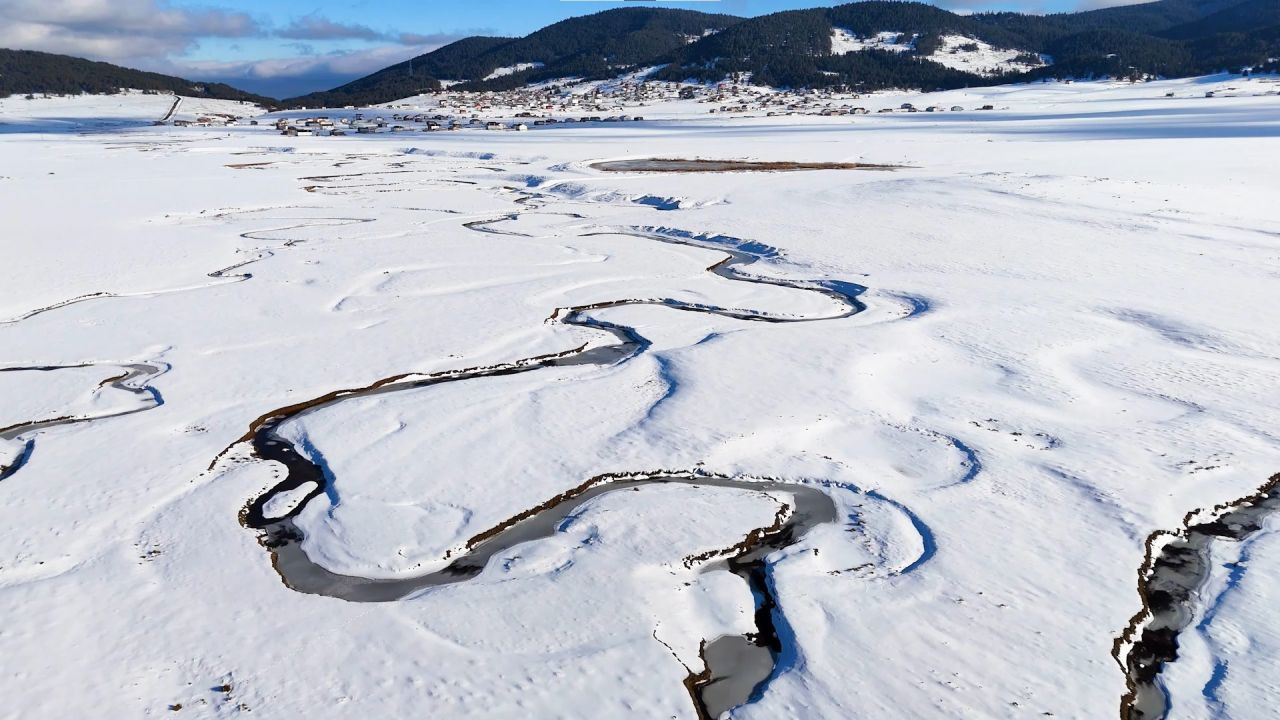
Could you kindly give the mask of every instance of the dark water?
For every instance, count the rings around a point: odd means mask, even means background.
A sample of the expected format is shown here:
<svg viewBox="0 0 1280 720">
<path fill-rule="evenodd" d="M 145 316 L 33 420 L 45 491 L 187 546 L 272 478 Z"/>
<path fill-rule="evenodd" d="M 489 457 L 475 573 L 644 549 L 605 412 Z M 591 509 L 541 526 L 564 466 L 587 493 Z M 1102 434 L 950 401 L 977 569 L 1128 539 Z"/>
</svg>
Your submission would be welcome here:
<svg viewBox="0 0 1280 720">
<path fill-rule="evenodd" d="M 133 394 L 144 398 L 145 404 L 125 411 L 89 416 L 68 416 L 21 423 L 0 429 L 0 440 L 16 440 L 32 435 L 42 430 L 60 426 L 84 423 L 132 414 L 152 409 L 163 404 L 163 398 L 158 390 L 145 384 L 151 379 L 166 371 L 167 366 L 138 363 L 119 366 L 123 373 L 103 381 L 101 385 Z M 30 460 L 35 448 L 35 438 L 26 437 L 23 448 L 13 462 L 6 466 L 0 466 L 0 481 L 9 478 L 21 469 Z M 68 369 L 90 367 L 91 363 L 82 365 L 2 368 L 0 372 L 19 372 L 23 371 L 52 372 Z"/>
<path fill-rule="evenodd" d="M 313 563 L 301 548 L 302 533 L 293 520 L 306 504 L 324 496 L 332 481 L 323 468 L 281 435 L 281 426 L 304 415 L 350 399 L 457 381 L 537 371 L 544 367 L 604 366 L 622 363 L 645 351 L 651 343 L 632 328 L 592 318 L 592 310 L 631 305 L 653 305 L 747 321 L 778 323 L 822 321 L 850 317 L 865 308 L 857 298 L 866 289 L 852 283 L 829 281 L 796 281 L 758 277 L 740 272 L 740 268 L 778 255 L 773 247 L 721 237 L 704 239 L 646 231 L 616 232 L 649 240 L 719 250 L 727 256 L 706 270 L 728 280 L 781 286 L 830 297 L 836 306 L 828 316 L 794 317 L 754 309 L 724 308 L 672 299 L 622 299 L 554 310 L 549 321 L 599 331 L 611 339 L 610 343 L 488 366 L 425 375 L 407 374 L 383 379 L 366 387 L 341 390 L 269 413 L 256 420 L 245 437 L 259 459 L 282 463 L 287 473 L 274 487 L 247 504 L 241 513 L 241 523 L 262 533 L 262 544 L 272 552 L 275 567 L 290 589 L 357 602 L 389 602 L 442 585 L 462 582 L 479 575 L 492 557 L 518 544 L 552 535 L 570 513 L 594 497 L 615 491 L 662 483 L 727 487 L 753 491 L 784 491 L 796 499 L 790 513 L 773 527 L 753 530 L 740 545 L 718 561 L 747 581 L 756 599 L 755 633 L 716 639 L 704 645 L 705 670 L 691 675 L 687 685 L 700 716 L 710 718 L 759 696 L 774 671 L 776 659 L 783 650 L 778 631 L 779 613 L 769 579 L 768 554 L 797 542 L 811 527 L 836 520 L 835 505 L 826 493 L 808 485 L 707 476 L 701 473 L 620 473 L 596 477 L 477 535 L 447 567 L 415 578 L 384 580 L 337 575 Z M 314 483 L 292 510 L 280 518 L 266 517 L 265 508 L 274 497 L 309 486 Z M 519 212 L 466 225 L 477 232 L 498 232 L 493 223 L 519 218 Z"/>
<path fill-rule="evenodd" d="M 1203 599 L 1200 594 L 1211 573 L 1210 547 L 1217 542 L 1242 542 L 1261 529 L 1267 516 L 1280 510 L 1280 474 L 1276 474 L 1253 495 L 1214 509 L 1219 513 L 1214 520 L 1189 525 L 1179 533 L 1158 533 L 1148 542 L 1154 542 L 1162 536 L 1173 535 L 1150 559 L 1140 579 L 1139 590 L 1144 606 L 1129 630 L 1134 640 L 1124 661 L 1129 689 L 1121 704 L 1121 720 L 1162 720 L 1170 715 L 1169 697 L 1159 678 L 1166 665 L 1178 659 L 1179 635 L 1190 626 Z"/>
</svg>

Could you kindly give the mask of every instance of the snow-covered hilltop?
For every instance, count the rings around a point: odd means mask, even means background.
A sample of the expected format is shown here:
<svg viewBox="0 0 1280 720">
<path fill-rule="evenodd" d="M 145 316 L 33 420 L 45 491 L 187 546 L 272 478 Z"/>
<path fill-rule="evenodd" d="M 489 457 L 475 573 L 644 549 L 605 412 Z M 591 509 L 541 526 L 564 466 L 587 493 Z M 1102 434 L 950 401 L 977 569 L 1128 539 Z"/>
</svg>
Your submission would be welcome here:
<svg viewBox="0 0 1280 720">
<path fill-rule="evenodd" d="M 960 35 L 944 35 L 939 38 L 940 46 L 927 58 L 931 61 L 955 69 L 986 77 L 1024 72 L 1049 64 L 1049 59 L 1039 54 L 1017 49 L 1001 49 L 981 40 Z"/>
<path fill-rule="evenodd" d="M 835 55 L 842 55 L 852 52 L 860 52 L 868 50 L 880 50 L 890 52 L 903 52 L 913 50 L 915 41 L 918 36 L 895 31 L 882 31 L 868 37 L 860 37 L 845 28 L 833 28 L 831 38 L 831 53 Z"/>
<path fill-rule="evenodd" d="M 997 48 L 979 39 L 954 34 L 938 36 L 936 50 L 922 57 L 928 60 L 950 68 L 983 77 L 1025 72 L 1048 64 L 1043 56 L 1022 50 Z M 893 31 L 883 31 L 868 37 L 860 37 L 843 28 L 834 28 L 831 37 L 831 54 L 838 55 L 874 50 L 897 53 L 916 52 L 919 35 Z"/>
</svg>

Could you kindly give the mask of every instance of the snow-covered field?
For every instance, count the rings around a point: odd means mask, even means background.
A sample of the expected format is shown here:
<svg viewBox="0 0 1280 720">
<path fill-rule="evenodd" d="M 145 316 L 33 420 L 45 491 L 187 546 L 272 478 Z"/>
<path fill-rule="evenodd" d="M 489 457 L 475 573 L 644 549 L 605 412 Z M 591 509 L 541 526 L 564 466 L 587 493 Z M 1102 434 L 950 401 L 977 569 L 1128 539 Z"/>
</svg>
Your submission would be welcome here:
<svg viewBox="0 0 1280 720">
<path fill-rule="evenodd" d="M 216 99 L 184 97 L 180 99 L 170 94 L 146 94 L 136 91 L 128 91 L 117 95 L 97 96 L 41 96 L 29 101 L 18 95 L 0 99 L 0 133 L 28 133 L 32 132 L 116 130 L 128 126 L 152 124 L 162 119 L 193 121 L 203 116 L 217 115 L 244 116 L 260 113 L 261 109 L 250 103 Z"/>
<path fill-rule="evenodd" d="M 1275 82 L 1220 77 L 1146 84 L 1070 83 L 879 96 L 867 104 L 994 104 L 996 111 L 789 118 L 703 116 L 679 103 L 644 109 L 648 122 L 489 132 L 281 138 L 271 127 L 153 128 L 173 99 L 144 95 L 0 102 L 0 252 L 0 467 L 0 587 L 3 718 L 397 718 L 692 718 L 732 681 L 699 686 L 705 659 L 748 678 L 762 653 L 717 664 L 718 639 L 768 633 L 762 683 L 732 718 L 1114 718 L 1127 690 L 1120 639 L 1142 606 L 1137 582 L 1151 532 L 1181 528 L 1186 512 L 1247 496 L 1280 470 L 1280 219 L 1275 210 L 1280 111 Z M 1174 718 L 1269 718 L 1280 700 L 1276 678 L 1277 521 L 1243 542 L 1213 546 L 1213 568 L 1178 660 L 1166 671 Z M 598 160 L 641 157 L 872 162 L 898 170 L 674 175 L 607 173 L 589 167 Z M 437 578 L 406 597 L 371 603 L 335 597 L 424 577 Z M 755 577 L 728 561 L 765 538 L 778 543 Z M 451 578 L 441 570 L 511 533 L 480 569 Z M 508 523 L 558 503 L 564 513 L 536 532 Z M 808 530 L 784 539 L 768 532 L 794 520 Z M 17 434 L 2 429 L 82 416 Z M 291 465 L 263 459 L 288 450 Z"/>
</svg>

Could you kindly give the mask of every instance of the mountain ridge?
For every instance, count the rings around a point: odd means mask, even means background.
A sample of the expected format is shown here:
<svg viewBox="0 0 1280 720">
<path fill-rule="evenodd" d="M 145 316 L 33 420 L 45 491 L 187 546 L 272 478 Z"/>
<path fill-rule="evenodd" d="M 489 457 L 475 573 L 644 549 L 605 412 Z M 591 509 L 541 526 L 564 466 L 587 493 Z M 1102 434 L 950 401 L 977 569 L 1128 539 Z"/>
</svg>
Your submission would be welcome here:
<svg viewBox="0 0 1280 720">
<path fill-rule="evenodd" d="M 1247 68 L 1280 71 L 1280 3 L 1276 0 L 1166 0 L 1079 12 L 1036 15 L 1002 12 L 960 15 L 926 3 L 898 0 L 867 0 L 835 6 L 785 11 L 749 18 L 669 8 L 628 7 L 568 18 L 521 37 L 470 36 L 328 90 L 277 101 L 220 83 L 204 83 L 51 53 L 0 49 L 0 94 L 110 92 L 128 88 L 253 102 L 282 107 L 372 105 L 445 89 L 496 91 L 562 79 L 602 80 L 653 67 L 652 80 L 709 82 L 744 75 L 760 85 L 865 90 L 892 88 L 929 90 L 1056 78 L 1187 76 Z"/>
<path fill-rule="evenodd" d="M 1168 0 L 1087 11 L 1038 16 L 1006 12 L 959 15 L 933 5 L 897 0 L 868 0 L 836 6 L 784 11 L 747 19 L 662 8 L 621 8 L 561 21 L 521 38 L 468 38 L 331 90 L 283 101 L 292 105 L 373 104 L 441 89 L 443 80 L 460 90 L 504 90 L 560 78 L 602 79 L 646 67 L 660 67 L 651 78 L 670 81 L 711 81 L 747 74 L 758 84 L 786 87 L 816 87 L 936 89 L 1049 78 L 1183 76 L 1254 66 L 1275 67 L 1279 52 L 1280 4 L 1272 0 Z M 947 55 L 977 44 L 1011 50 L 1017 61 L 987 72 L 958 68 Z M 868 44 L 857 52 L 833 52 L 833 37 L 844 31 L 854 38 L 901 32 L 904 45 Z"/>
<path fill-rule="evenodd" d="M 489 90 L 508 89 L 529 82 L 572 75 L 601 80 L 615 68 L 634 66 L 666 53 L 709 30 L 718 30 L 742 20 L 731 16 L 668 8 L 619 8 L 589 15 L 573 17 L 554 23 L 521 38 L 469 37 L 330 90 L 291 98 L 285 102 L 297 105 L 373 104 L 442 88 L 442 82 L 451 82 L 465 90 Z M 512 70 L 493 77 L 493 73 L 508 69 Z"/>
<path fill-rule="evenodd" d="M 114 93 L 124 89 L 167 92 L 187 96 L 252 102 L 273 107 L 278 100 L 243 91 L 226 84 L 191 81 L 179 77 L 127 68 L 112 64 L 65 55 L 28 50 L 0 49 L 0 98 L 18 94 L 45 94 Z"/>
</svg>

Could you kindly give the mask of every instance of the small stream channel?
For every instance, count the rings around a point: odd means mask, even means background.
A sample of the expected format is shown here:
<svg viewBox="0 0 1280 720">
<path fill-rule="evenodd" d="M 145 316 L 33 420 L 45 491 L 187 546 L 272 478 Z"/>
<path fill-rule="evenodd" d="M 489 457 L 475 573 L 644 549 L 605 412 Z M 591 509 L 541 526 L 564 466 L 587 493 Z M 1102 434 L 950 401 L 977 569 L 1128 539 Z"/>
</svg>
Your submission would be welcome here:
<svg viewBox="0 0 1280 720">
<path fill-rule="evenodd" d="M 747 321 L 778 323 L 823 321 L 849 317 L 865 309 L 857 297 L 866 289 L 852 283 L 833 281 L 796 281 L 753 276 L 738 269 L 779 254 L 775 248 L 725 237 L 703 238 L 636 229 L 594 234 L 622 235 L 722 252 L 727 256 L 706 270 L 727 280 L 772 285 L 821 294 L 834 301 L 831 313 L 813 317 L 780 315 L 759 310 L 724 308 L 668 298 L 627 298 L 556 309 L 549 318 L 551 322 L 599 331 L 612 342 L 499 364 L 424 375 L 412 373 L 388 377 L 364 387 L 335 391 L 311 400 L 275 410 L 258 418 L 238 444 L 248 442 L 256 458 L 282 463 L 287 473 L 276 485 L 243 507 L 240 522 L 258 532 L 285 584 L 294 590 L 360 602 L 390 602 L 439 586 L 466 581 L 477 576 L 493 556 L 518 544 L 551 535 L 577 507 L 605 493 L 663 483 L 725 487 L 760 492 L 783 492 L 793 499 L 771 527 L 752 530 L 738 545 L 713 558 L 703 558 L 708 567 L 722 567 L 746 580 L 756 601 L 754 634 L 716 638 L 702 644 L 703 670 L 691 671 L 685 684 L 700 718 L 712 718 L 759 697 L 775 671 L 776 661 L 785 649 L 778 628 L 785 625 L 771 586 L 768 555 L 795 543 L 814 526 L 838 521 L 834 502 L 824 491 L 802 484 L 708 476 L 702 473 L 622 473 L 598 476 L 473 537 L 459 555 L 442 569 L 413 578 L 384 580 L 337 575 L 313 563 L 302 549 L 303 534 L 293 520 L 306 504 L 324 495 L 331 481 L 322 468 L 280 434 L 280 426 L 350 399 L 470 379 L 530 372 L 546 367 L 605 366 L 622 363 L 645 351 L 651 343 L 632 328 L 592 318 L 592 310 L 633 305 L 653 305 Z M 495 223 L 519 219 L 520 211 L 465 224 L 476 232 L 511 234 L 494 228 Z M 269 517 L 274 497 L 302 495 L 283 516 Z"/>
</svg>

